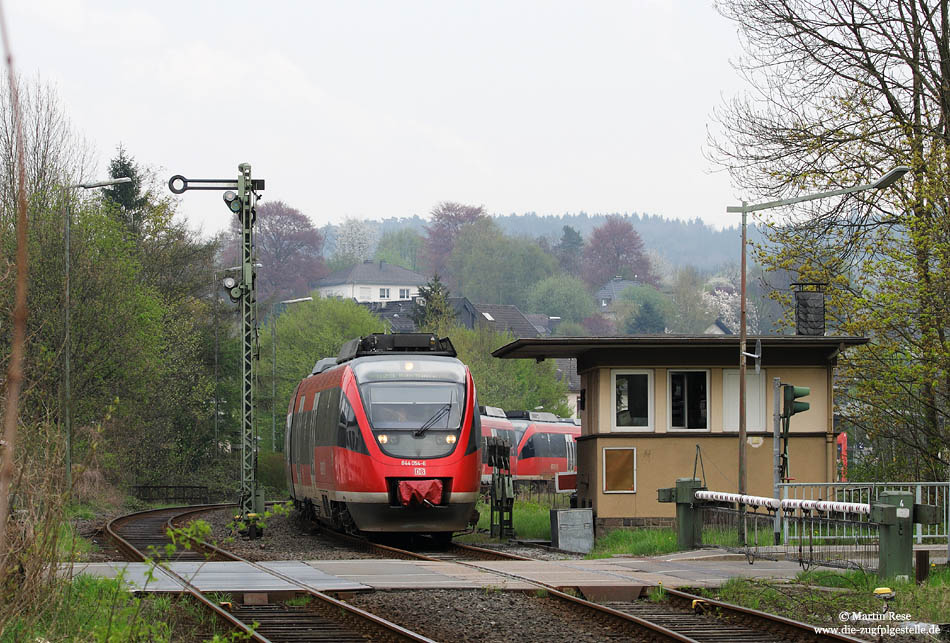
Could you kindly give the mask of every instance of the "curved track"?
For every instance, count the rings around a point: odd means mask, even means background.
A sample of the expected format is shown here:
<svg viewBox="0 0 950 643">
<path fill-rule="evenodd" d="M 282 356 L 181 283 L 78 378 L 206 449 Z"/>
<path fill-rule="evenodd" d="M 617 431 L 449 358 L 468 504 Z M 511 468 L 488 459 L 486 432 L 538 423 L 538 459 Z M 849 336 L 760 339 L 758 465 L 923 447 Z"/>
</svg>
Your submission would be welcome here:
<svg viewBox="0 0 950 643">
<path fill-rule="evenodd" d="M 262 572 L 298 586 L 298 595 L 309 596 L 306 606 L 292 606 L 278 603 L 259 606 L 232 604 L 227 609 L 210 601 L 192 584 L 165 566 L 157 568 L 179 583 L 183 589 L 233 627 L 248 634 L 251 640 L 263 642 L 340 641 L 412 641 L 433 643 L 430 639 L 303 585 L 282 574 L 205 543 L 194 543 L 192 549 L 167 547 L 173 544 L 167 532 L 172 523 L 187 516 L 234 505 L 207 505 L 199 507 L 182 507 L 139 512 L 115 519 L 106 526 L 106 531 L 123 553 L 132 560 L 142 561 L 148 558 L 162 562 L 189 560 L 229 560 L 242 562 Z"/>
</svg>

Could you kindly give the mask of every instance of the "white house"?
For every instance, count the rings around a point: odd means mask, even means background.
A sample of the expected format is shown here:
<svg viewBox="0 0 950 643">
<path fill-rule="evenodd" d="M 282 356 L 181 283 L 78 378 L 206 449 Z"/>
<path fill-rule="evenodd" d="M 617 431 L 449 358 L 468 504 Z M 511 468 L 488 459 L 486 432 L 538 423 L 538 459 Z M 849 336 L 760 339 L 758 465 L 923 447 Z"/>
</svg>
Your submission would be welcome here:
<svg viewBox="0 0 950 643">
<path fill-rule="evenodd" d="M 321 297 L 352 298 L 359 302 L 382 302 L 414 299 L 418 294 L 419 286 L 424 285 L 427 280 L 423 275 L 399 266 L 380 261 L 367 260 L 362 263 L 337 271 L 318 281 L 315 285 Z"/>
</svg>

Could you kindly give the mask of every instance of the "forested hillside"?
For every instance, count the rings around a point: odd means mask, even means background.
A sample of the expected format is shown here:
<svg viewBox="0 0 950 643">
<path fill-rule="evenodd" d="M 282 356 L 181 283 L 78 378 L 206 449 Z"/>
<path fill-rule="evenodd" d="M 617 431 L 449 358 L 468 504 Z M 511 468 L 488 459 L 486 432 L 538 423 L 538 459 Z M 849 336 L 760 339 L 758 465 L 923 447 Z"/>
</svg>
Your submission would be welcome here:
<svg viewBox="0 0 950 643">
<path fill-rule="evenodd" d="M 647 250 L 653 250 L 676 268 L 688 264 L 703 270 L 711 270 L 733 263 L 738 263 L 740 232 L 738 225 L 720 229 L 710 225 L 697 218 L 691 220 L 669 219 L 659 215 L 629 213 L 610 213 L 588 214 L 584 212 L 556 215 L 539 215 L 533 212 L 521 214 L 490 215 L 503 232 L 511 236 L 546 239 L 553 245 L 561 235 L 564 225 L 569 226 L 586 238 L 609 217 L 623 217 L 630 221 L 642 239 Z M 365 221 L 376 239 L 397 231 L 408 230 L 423 234 L 428 221 L 417 215 L 412 217 L 392 218 Z M 326 238 L 325 252 L 328 257 L 335 251 L 338 226 L 328 225 L 321 229 Z M 754 225 L 749 225 L 749 242 L 761 241 L 762 236 Z"/>
</svg>

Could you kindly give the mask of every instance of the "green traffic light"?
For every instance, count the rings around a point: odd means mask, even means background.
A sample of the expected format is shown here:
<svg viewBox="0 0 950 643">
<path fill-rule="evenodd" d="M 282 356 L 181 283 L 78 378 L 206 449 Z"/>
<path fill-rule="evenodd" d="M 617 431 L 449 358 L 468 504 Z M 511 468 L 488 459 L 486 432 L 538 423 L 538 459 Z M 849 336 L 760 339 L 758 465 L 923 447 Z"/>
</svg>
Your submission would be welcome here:
<svg viewBox="0 0 950 643">
<path fill-rule="evenodd" d="M 788 418 L 793 415 L 810 409 L 810 404 L 807 402 L 796 401 L 798 398 L 810 395 L 810 388 L 790 385 L 783 385 L 783 391 L 784 403 L 782 416 Z"/>
</svg>

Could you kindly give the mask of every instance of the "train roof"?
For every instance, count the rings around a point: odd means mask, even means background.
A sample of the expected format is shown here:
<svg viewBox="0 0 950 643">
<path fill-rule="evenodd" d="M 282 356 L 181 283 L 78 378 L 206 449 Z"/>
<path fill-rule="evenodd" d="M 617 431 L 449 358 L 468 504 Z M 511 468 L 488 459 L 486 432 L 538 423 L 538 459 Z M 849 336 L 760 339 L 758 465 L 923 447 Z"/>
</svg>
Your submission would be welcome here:
<svg viewBox="0 0 950 643">
<path fill-rule="evenodd" d="M 318 360 L 312 370 L 311 375 L 319 374 L 335 366 L 352 360 L 359 357 L 394 355 L 410 353 L 418 355 L 458 357 L 449 337 L 438 338 L 434 333 L 399 333 L 393 334 L 375 333 L 348 341 L 342 347 L 337 357 L 329 357 Z"/>
<path fill-rule="evenodd" d="M 434 356 L 458 357 L 449 337 L 438 338 L 436 334 L 426 333 L 403 333 L 393 334 L 376 333 L 348 341 L 343 345 L 337 358 L 337 364 L 342 363 L 358 357 L 399 353 L 422 353 Z"/>
<path fill-rule="evenodd" d="M 554 413 L 538 411 L 515 410 L 504 412 L 509 419 L 515 419 L 555 423 L 559 422 L 559 418 Z"/>
</svg>

